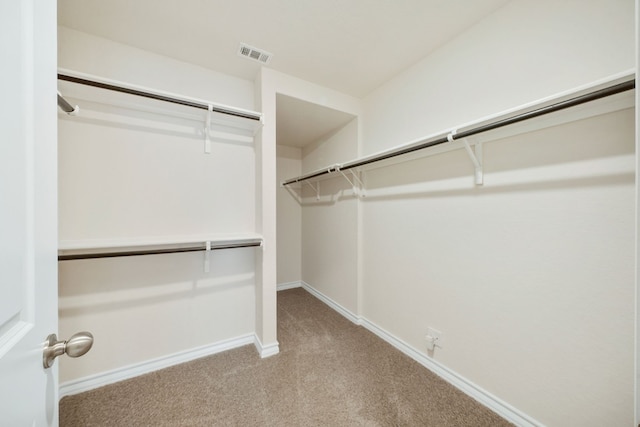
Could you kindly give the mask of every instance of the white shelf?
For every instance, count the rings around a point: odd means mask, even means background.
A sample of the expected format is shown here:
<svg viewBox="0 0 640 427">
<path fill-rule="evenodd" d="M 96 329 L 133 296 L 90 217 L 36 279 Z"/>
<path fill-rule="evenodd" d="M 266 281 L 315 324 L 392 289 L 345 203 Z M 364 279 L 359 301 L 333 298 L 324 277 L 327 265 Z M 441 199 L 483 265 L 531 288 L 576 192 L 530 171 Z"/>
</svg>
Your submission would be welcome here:
<svg viewBox="0 0 640 427">
<path fill-rule="evenodd" d="M 120 256 L 117 254 L 130 255 L 141 255 L 157 253 L 181 252 L 191 248 L 195 250 L 203 250 L 208 242 L 212 250 L 216 249 L 249 246 L 261 246 L 263 241 L 262 236 L 254 233 L 244 233 L 242 234 L 213 234 L 170 236 L 160 236 L 133 238 L 107 239 L 60 240 L 58 250 L 59 258 L 69 257 L 69 259 L 98 258 Z"/>
<path fill-rule="evenodd" d="M 58 89 L 61 95 L 72 104 L 79 103 L 79 111 L 70 117 L 63 113 L 59 114 L 61 118 L 70 120 L 109 121 L 122 122 L 127 125 L 157 127 L 161 129 L 181 130 L 187 133 L 194 133 L 189 128 L 190 122 L 195 121 L 204 124 L 207 120 L 208 107 L 213 108 L 210 119 L 212 128 L 228 132 L 244 132 L 252 136 L 262 127 L 263 121 L 262 114 L 258 112 L 152 88 L 132 84 L 66 69 L 59 69 Z M 116 107 L 110 110 L 104 106 Z M 76 81 L 68 81 L 64 79 L 76 79 Z M 136 113 L 146 111 L 146 115 Z"/>
<path fill-rule="evenodd" d="M 588 95 L 622 84 L 627 84 L 635 78 L 635 70 L 629 70 L 601 80 L 495 114 L 423 137 L 395 147 L 342 163 L 334 164 L 281 182 L 281 186 L 300 183 L 307 181 L 316 181 L 339 176 L 338 172 L 351 170 L 362 171 L 385 166 L 422 157 L 464 148 L 463 142 L 454 139 L 465 132 L 478 129 L 478 134 L 474 134 L 468 144 L 474 145 L 540 129 L 633 107 L 636 103 L 633 91 L 626 89 L 622 92 L 596 99 L 590 99 Z M 479 129 L 488 125 L 492 125 L 525 115 L 582 97 L 584 103 L 560 108 L 564 110 L 561 115 L 555 110 L 547 116 L 535 116 L 531 119 L 500 125 L 500 127 L 486 130 Z"/>
</svg>

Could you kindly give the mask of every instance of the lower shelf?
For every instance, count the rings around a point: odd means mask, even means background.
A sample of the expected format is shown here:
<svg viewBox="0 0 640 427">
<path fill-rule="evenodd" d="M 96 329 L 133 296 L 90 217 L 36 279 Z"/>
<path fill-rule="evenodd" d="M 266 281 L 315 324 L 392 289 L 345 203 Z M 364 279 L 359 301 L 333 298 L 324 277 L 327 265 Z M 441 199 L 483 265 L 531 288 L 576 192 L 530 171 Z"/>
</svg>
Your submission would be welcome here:
<svg viewBox="0 0 640 427">
<path fill-rule="evenodd" d="M 114 240 L 68 241 L 59 242 L 58 261 L 133 256 L 135 256 L 202 251 L 262 246 L 263 241 L 262 236 L 252 234 L 250 235 L 218 236 L 194 236 L 186 237 Z"/>
</svg>

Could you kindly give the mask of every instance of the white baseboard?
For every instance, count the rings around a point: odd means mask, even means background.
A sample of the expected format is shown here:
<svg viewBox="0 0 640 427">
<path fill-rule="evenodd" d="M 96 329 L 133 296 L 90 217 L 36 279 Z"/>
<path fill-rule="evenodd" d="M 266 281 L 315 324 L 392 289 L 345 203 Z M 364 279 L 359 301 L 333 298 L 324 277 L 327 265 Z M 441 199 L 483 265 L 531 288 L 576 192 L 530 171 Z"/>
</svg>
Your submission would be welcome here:
<svg viewBox="0 0 640 427">
<path fill-rule="evenodd" d="M 305 282 L 293 282 L 277 286 L 279 290 L 290 289 L 298 287 L 303 288 L 324 303 L 355 324 L 362 326 L 456 387 L 509 421 L 519 426 L 540 426 L 540 423 L 438 362 L 364 318 L 356 315 L 317 290 Z M 127 379 L 168 367 L 250 344 L 254 344 L 262 359 L 279 353 L 279 343 L 275 343 L 264 346 L 254 333 L 243 336 L 135 364 L 102 373 L 89 376 L 61 384 L 59 391 L 60 398 L 79 393 Z"/>
<path fill-rule="evenodd" d="M 277 285 L 277 291 L 281 291 L 291 289 L 302 287 L 303 282 L 299 281 L 295 281 L 293 282 L 283 283 Z"/>
<path fill-rule="evenodd" d="M 465 393 L 509 421 L 519 426 L 540 426 L 543 425 L 492 394 L 423 353 L 374 324 L 366 319 L 362 319 L 362 326 L 393 346 Z"/>
<path fill-rule="evenodd" d="M 168 367 L 236 348 L 255 343 L 257 337 L 253 333 L 231 339 L 153 359 L 97 374 L 66 382 L 60 385 L 59 390 L 60 398 L 67 396 L 83 392 L 134 377 Z"/>
<path fill-rule="evenodd" d="M 302 287 L 317 298 L 354 323 L 362 326 L 419 363 L 443 379 L 515 425 L 524 427 L 541 426 L 542 424 L 460 375 L 411 346 L 363 317 L 356 315 L 335 302 L 305 282 L 302 282 Z"/>
<path fill-rule="evenodd" d="M 277 342 L 270 344 L 266 346 L 262 344 L 261 340 L 255 334 L 254 344 L 258 352 L 262 358 L 270 357 L 279 353 L 279 343 Z"/>
<path fill-rule="evenodd" d="M 355 324 L 360 325 L 361 323 L 361 318 L 342 306 L 320 292 L 305 282 L 303 280 L 300 285 L 307 291 L 330 307 Z"/>
</svg>

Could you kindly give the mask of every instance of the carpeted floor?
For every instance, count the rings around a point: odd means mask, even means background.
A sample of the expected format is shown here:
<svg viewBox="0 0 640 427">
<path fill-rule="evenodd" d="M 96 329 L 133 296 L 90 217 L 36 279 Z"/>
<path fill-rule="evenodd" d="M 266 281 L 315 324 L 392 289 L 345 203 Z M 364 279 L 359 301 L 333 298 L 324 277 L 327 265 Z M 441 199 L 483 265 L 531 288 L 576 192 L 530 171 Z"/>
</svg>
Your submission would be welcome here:
<svg viewBox="0 0 640 427">
<path fill-rule="evenodd" d="M 278 292 L 278 335 L 280 354 L 261 360 L 252 345 L 211 356 L 83 393 L 63 398 L 60 403 L 60 423 L 61 427 L 84 426 L 455 426 L 506 426 L 510 424 L 363 328 L 351 323 L 301 288 Z"/>
</svg>

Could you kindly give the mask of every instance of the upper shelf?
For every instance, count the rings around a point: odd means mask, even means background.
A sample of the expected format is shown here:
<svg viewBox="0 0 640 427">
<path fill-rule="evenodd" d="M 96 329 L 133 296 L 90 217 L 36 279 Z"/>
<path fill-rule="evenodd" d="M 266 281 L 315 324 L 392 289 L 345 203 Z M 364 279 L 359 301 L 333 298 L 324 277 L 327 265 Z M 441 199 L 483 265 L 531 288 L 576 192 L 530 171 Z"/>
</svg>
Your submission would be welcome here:
<svg viewBox="0 0 640 427">
<path fill-rule="evenodd" d="M 482 138 L 491 133 L 494 138 L 507 136 L 506 127 L 560 111 L 617 95 L 627 93 L 635 88 L 635 71 L 631 70 L 603 80 L 527 104 L 471 122 L 463 124 L 451 129 L 424 137 L 396 147 L 364 157 L 342 163 L 337 163 L 309 173 L 283 181 L 280 185 L 285 186 L 300 182 L 321 179 L 333 174 L 350 170 L 355 170 L 402 156 L 441 145 L 441 150 L 435 152 L 447 151 L 452 149 L 469 148 L 469 143 L 464 139 L 469 137 Z M 632 97 L 628 96 L 624 99 L 606 103 L 598 107 L 600 112 L 586 111 L 577 111 L 570 120 L 575 120 L 602 113 L 633 106 L 635 101 Z M 551 125 L 558 124 L 558 119 L 548 121 Z"/>
<path fill-rule="evenodd" d="M 230 106 L 198 98 L 190 97 L 169 92 L 96 76 L 66 69 L 58 69 L 59 88 L 62 96 L 90 102 L 96 102 L 96 91 L 98 91 L 100 102 L 120 106 L 167 114 L 169 111 L 166 105 L 172 105 L 171 112 L 186 116 L 192 115 L 198 120 L 206 120 L 208 114 L 213 123 L 234 127 L 249 129 L 254 132 L 262 126 L 263 122 L 262 114 L 258 112 Z M 136 99 L 135 103 L 131 101 L 133 95 Z M 83 114 L 81 106 L 79 115 Z M 194 115 L 194 111 L 200 111 Z"/>
</svg>

